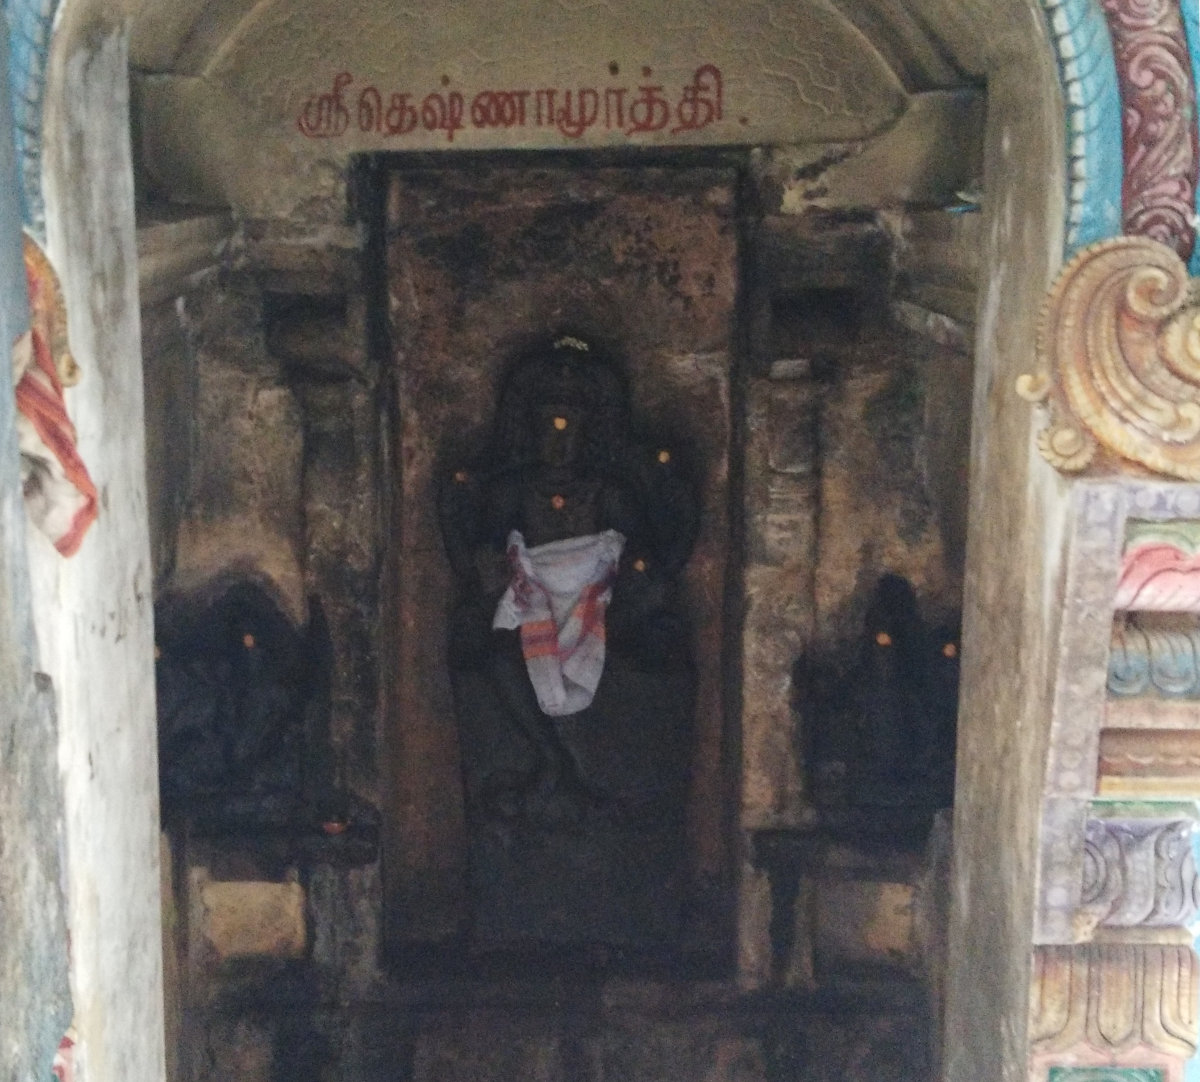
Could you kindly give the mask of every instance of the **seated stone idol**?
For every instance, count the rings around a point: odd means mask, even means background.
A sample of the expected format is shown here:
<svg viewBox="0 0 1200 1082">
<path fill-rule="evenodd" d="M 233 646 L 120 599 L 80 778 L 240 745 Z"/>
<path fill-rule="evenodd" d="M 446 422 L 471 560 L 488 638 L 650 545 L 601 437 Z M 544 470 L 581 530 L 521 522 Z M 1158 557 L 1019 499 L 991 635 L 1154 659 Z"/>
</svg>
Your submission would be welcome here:
<svg viewBox="0 0 1200 1082">
<path fill-rule="evenodd" d="M 629 845 L 629 831 L 677 835 L 685 801 L 694 692 L 689 628 L 675 583 L 690 554 L 698 527 L 698 503 L 678 446 L 637 441 L 631 431 L 626 388 L 619 370 L 588 343 L 565 336 L 517 358 L 503 385 L 491 435 L 482 455 L 449 470 L 441 489 L 439 512 L 445 547 L 460 588 L 451 623 L 449 651 L 475 864 L 515 861 L 513 844 L 533 846 L 526 869 L 531 892 L 546 891 L 561 924 L 570 887 L 549 883 L 538 862 L 554 863 L 556 876 L 573 877 L 595 924 L 595 895 L 615 850 Z M 516 896 L 500 903 L 537 924 L 538 900 L 510 881 Z M 517 865 L 485 871 L 489 882 L 524 877 Z M 570 852 L 552 856 L 553 835 L 570 835 Z M 502 837 L 504 853 L 490 851 L 487 839 Z M 563 929 L 523 928 L 561 939 Z"/>
</svg>

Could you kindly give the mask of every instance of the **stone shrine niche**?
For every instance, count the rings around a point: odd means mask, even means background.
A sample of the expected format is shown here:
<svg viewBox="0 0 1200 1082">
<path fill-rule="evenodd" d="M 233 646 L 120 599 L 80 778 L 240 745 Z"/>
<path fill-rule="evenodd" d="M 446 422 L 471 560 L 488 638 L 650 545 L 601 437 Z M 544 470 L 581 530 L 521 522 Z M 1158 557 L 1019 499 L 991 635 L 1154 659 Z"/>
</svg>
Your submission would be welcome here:
<svg viewBox="0 0 1200 1082">
<path fill-rule="evenodd" d="M 374 853 L 378 812 L 337 783 L 330 740 L 331 684 L 334 651 L 320 599 L 310 598 L 308 624 L 296 628 L 271 589 L 250 576 L 221 577 L 194 593 L 165 595 L 156 605 L 156 671 L 161 814 L 168 829 L 195 837 L 249 839 L 271 836 L 288 840 L 291 851 L 329 850 L 326 835 L 337 835 L 339 849 Z"/>
<path fill-rule="evenodd" d="M 385 921 L 392 950 L 457 943 L 473 953 L 576 948 L 626 960 L 729 948 L 730 816 L 734 787 L 724 714 L 727 665 L 724 616 L 729 539 L 730 399 L 737 265 L 733 168 L 580 168 L 575 167 L 394 170 L 386 181 L 386 265 L 396 390 L 390 609 L 394 640 L 384 737 L 392 795 L 385 821 Z M 538 708 L 516 631 L 493 632 L 489 624 L 503 590 L 509 530 L 521 527 L 529 547 L 617 530 L 626 542 L 617 555 L 603 674 L 587 709 L 554 717 Z"/>
<path fill-rule="evenodd" d="M 878 578 L 869 596 L 860 631 L 851 642 L 824 643 L 806 653 L 796 664 L 796 686 L 807 710 L 806 753 L 813 799 L 828 828 L 882 834 L 899 838 L 910 832 L 922 840 L 932 811 L 952 805 L 959 680 L 959 630 L 957 621 L 931 624 L 922 613 L 916 590 L 907 578 L 888 571 Z"/>
<path fill-rule="evenodd" d="M 219 582 L 195 595 L 161 599 L 157 607 L 156 677 L 159 724 L 160 783 L 164 821 L 173 825 L 187 818 L 213 829 L 257 829 L 294 820 L 303 800 L 308 750 L 307 721 L 327 697 L 328 648 L 318 619 L 310 629 L 297 629 L 265 588 L 251 580 Z"/>
<path fill-rule="evenodd" d="M 624 379 L 616 366 L 580 337 L 562 336 L 532 348 L 512 366 L 504 381 L 490 438 L 481 452 L 453 466 L 440 487 L 439 506 L 442 536 L 458 582 L 449 631 L 449 662 L 465 787 L 472 944 L 483 949 L 535 943 L 583 943 L 660 950 L 680 941 L 684 875 L 683 833 L 696 684 L 690 622 L 677 585 L 695 542 L 700 513 L 685 449 L 673 442 L 639 440 L 632 434 Z"/>
</svg>

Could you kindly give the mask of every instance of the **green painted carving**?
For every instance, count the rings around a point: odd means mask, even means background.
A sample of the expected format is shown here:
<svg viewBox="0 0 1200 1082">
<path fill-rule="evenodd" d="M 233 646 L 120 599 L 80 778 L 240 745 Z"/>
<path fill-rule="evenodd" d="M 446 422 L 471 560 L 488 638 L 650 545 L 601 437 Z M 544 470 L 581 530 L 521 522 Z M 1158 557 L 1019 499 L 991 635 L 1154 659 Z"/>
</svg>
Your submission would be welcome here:
<svg viewBox="0 0 1200 1082">
<path fill-rule="evenodd" d="M 1153 521 L 1130 519 L 1126 527 L 1126 552 L 1147 545 L 1168 545 L 1184 553 L 1193 554 L 1200 551 L 1200 520 L 1177 519 L 1172 521 Z"/>
<path fill-rule="evenodd" d="M 1049 1082 L 1164 1082 L 1164 1071 L 1160 1068 L 1118 1067 L 1051 1067 L 1049 1071 Z"/>
</svg>

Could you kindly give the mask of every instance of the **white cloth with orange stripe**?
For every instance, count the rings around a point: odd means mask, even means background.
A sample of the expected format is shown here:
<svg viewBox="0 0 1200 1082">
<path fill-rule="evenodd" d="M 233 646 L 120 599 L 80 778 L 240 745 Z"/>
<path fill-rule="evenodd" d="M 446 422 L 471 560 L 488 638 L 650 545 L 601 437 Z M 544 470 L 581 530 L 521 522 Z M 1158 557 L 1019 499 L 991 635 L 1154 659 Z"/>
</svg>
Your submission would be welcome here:
<svg viewBox="0 0 1200 1082">
<path fill-rule="evenodd" d="M 492 627 L 499 629 L 520 629 L 523 656 L 541 710 L 549 716 L 563 716 L 579 712 L 591 703 L 602 674 L 605 660 L 605 615 L 625 538 L 615 530 L 563 540 L 528 548 L 520 531 L 513 531 L 508 537 L 508 552 L 513 577 L 497 608 Z"/>
</svg>

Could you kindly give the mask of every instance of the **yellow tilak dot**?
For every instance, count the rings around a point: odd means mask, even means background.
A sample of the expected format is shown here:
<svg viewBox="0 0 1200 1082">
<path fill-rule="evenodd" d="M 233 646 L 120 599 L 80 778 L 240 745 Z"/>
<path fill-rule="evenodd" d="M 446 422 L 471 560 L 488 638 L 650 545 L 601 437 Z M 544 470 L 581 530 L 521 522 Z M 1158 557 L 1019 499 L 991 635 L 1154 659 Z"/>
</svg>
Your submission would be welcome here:
<svg viewBox="0 0 1200 1082">
<path fill-rule="evenodd" d="M 892 637 L 885 631 L 876 632 L 875 641 L 877 645 L 884 647 L 892 645 Z"/>
<path fill-rule="evenodd" d="M 658 451 L 657 458 L 658 462 L 664 464 L 668 463 L 671 459 L 671 455 L 669 451 L 664 449 Z"/>
<path fill-rule="evenodd" d="M 553 426 L 558 431 L 564 431 L 568 426 L 568 422 L 566 418 L 561 416 L 557 416 L 553 418 Z"/>
</svg>

